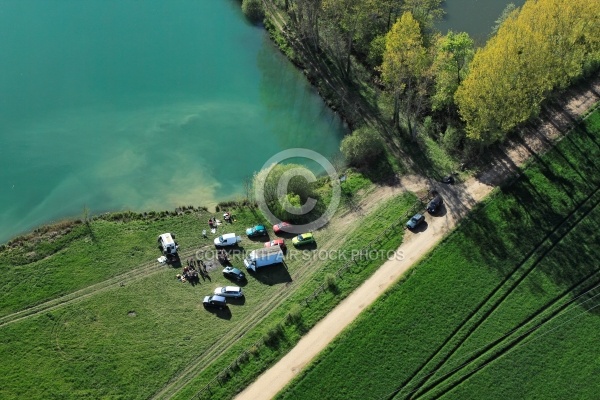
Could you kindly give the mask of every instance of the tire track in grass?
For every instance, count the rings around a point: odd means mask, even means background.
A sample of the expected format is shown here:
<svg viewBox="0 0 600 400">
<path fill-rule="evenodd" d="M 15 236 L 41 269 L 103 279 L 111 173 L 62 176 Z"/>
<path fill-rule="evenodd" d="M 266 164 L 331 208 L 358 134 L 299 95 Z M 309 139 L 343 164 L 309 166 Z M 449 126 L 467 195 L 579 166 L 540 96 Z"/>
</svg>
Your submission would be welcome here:
<svg viewBox="0 0 600 400">
<path fill-rule="evenodd" d="M 468 356 L 463 358 L 463 362 L 446 373 L 441 377 L 437 377 L 440 381 L 445 380 L 453 374 L 466 366 L 476 360 L 477 356 L 487 352 L 495 345 L 504 341 L 509 337 L 522 330 L 522 328 L 529 324 L 542 314 L 550 309 L 560 302 L 571 296 L 578 287 L 584 286 L 571 300 L 559 307 L 562 310 L 573 303 L 582 296 L 592 291 L 600 288 L 600 280 L 597 280 L 600 268 L 588 275 L 571 287 L 567 289 L 557 296 L 550 302 L 520 323 L 519 325 L 501 337 L 469 354 Z M 424 395 L 425 391 L 420 391 L 420 393 L 416 394 L 417 389 L 406 395 L 414 395 L 410 398 L 417 398 Z M 388 400 L 394 398 L 398 391 L 396 391 L 386 397 Z M 433 385 L 429 385 L 428 389 L 434 389 Z M 557 312 L 554 310 L 555 317 Z M 590 284 L 590 280 L 594 281 Z"/>
<path fill-rule="evenodd" d="M 494 305 L 493 309 L 485 313 L 470 332 L 459 342 L 449 355 L 447 355 L 439 366 L 433 371 L 424 377 L 424 381 L 415 389 L 409 393 L 416 393 L 417 397 L 422 393 L 421 387 L 429 387 L 430 385 L 426 386 L 427 382 L 433 378 L 437 372 L 439 372 L 443 365 L 462 345 L 471 335 L 503 301 L 512 291 L 530 272 L 534 270 L 550 251 L 569 233 L 599 205 L 600 199 L 598 199 L 589 210 L 585 211 L 565 233 L 560 235 L 560 237 L 556 240 L 550 239 L 551 241 L 549 247 L 540 254 L 533 263 L 531 268 L 526 273 L 523 277 L 519 279 L 506 295 L 501 298 L 500 302 Z M 521 328 L 524 324 L 528 323 L 531 318 L 528 318 L 511 331 L 512 332 Z M 545 306 L 533 316 L 538 315 L 550 306 Z M 571 289 L 560 296 L 560 298 L 569 294 Z M 593 274 L 597 272 L 596 270 Z"/>
<path fill-rule="evenodd" d="M 589 195 L 543 238 L 536 247 L 527 253 L 525 257 L 517 266 L 467 317 L 423 364 L 418 370 L 405 380 L 402 384 L 389 398 L 393 398 L 407 390 L 411 393 L 418 392 L 420 387 L 424 386 L 429 380 L 444 364 L 485 320 L 536 267 L 546 254 L 568 234 L 588 214 L 599 204 L 600 187 L 597 188 Z M 423 372 L 428 365 L 435 360 L 438 356 L 442 358 L 427 373 Z M 461 337 L 456 344 L 449 349 L 444 351 L 457 337 Z M 531 267 L 525 267 L 536 254 L 541 254 L 534 259 Z M 594 202 L 588 211 L 584 207 L 590 200 Z M 423 375 L 415 384 L 411 384 L 419 375 Z M 579 217 L 579 212 L 583 210 L 583 215 Z M 568 223 L 574 218 L 574 223 Z"/>
<path fill-rule="evenodd" d="M 230 330 L 220 338 L 218 343 L 198 355 L 188 362 L 186 366 L 175 374 L 171 378 L 160 390 L 151 396 L 151 399 L 170 398 L 186 386 L 189 382 L 206 369 L 211 366 L 211 361 L 220 356 L 230 348 L 232 341 L 236 340 L 243 337 L 244 333 L 256 326 L 265 319 L 274 308 L 278 306 L 290 296 L 294 291 L 289 289 L 292 285 L 295 286 L 305 281 L 304 276 L 308 274 L 308 268 L 304 273 L 294 279 L 290 285 L 282 286 L 281 290 L 271 297 L 269 301 L 263 303 L 261 307 L 234 328 Z"/>
<path fill-rule="evenodd" d="M 197 356 L 192 360 L 180 371 L 171 378 L 172 379 L 150 398 L 152 399 L 170 398 L 192 381 L 195 377 L 211 366 L 209 362 L 225 353 L 230 347 L 229 343 L 234 340 L 241 338 L 245 332 L 255 327 L 267 317 L 271 311 L 280 305 L 286 300 L 295 292 L 291 287 L 301 285 L 313 277 L 312 273 L 318 269 L 318 265 L 311 268 L 303 268 L 299 269 L 299 274 L 295 276 L 290 285 L 284 286 L 274 296 L 270 297 L 269 302 L 264 302 L 260 309 L 245 320 L 235 328 L 231 330 L 225 335 L 221 337 L 220 343 Z"/>
<path fill-rule="evenodd" d="M 600 280 L 595 280 L 600 270 L 600 268 L 588 275 L 571 287 L 567 289 L 557 296 L 550 302 L 533 314 L 528 317 L 516 327 L 501 337 L 497 339 L 492 343 L 475 350 L 466 357 L 462 357 L 464 361 L 437 379 L 441 380 L 448 377 L 457 371 L 465 367 L 475 359 L 477 354 L 482 354 L 489 350 L 491 345 L 499 343 L 515 333 L 540 315 L 554 306 L 560 301 L 573 294 L 576 289 L 581 286 L 585 286 L 578 294 L 565 305 L 562 308 L 569 305 L 585 294 L 600 287 Z M 412 395 L 411 398 L 417 398 L 425 394 L 422 390 L 420 394 L 415 394 L 418 388 L 405 395 Z M 387 395 L 383 398 L 390 400 L 394 398 L 398 395 L 399 391 L 397 390 Z M 590 284 L 589 280 L 593 280 L 593 284 Z M 433 387 L 428 389 L 435 389 Z"/>
<path fill-rule="evenodd" d="M 424 396 L 429 392 L 437 388 L 447 380 L 471 365 L 474 369 L 452 382 L 440 392 L 433 393 L 432 398 L 436 399 L 441 397 L 499 358 L 518 346 L 524 340 L 532 335 L 541 328 L 546 326 L 557 320 L 571 311 L 578 309 L 577 305 L 567 308 L 573 304 L 581 297 L 596 290 L 597 293 L 581 303 L 580 306 L 600 296 L 600 281 L 596 281 L 594 285 L 583 291 L 575 297 L 563 304 L 546 316 L 538 318 L 533 318 L 514 329 L 506 335 L 490 343 L 479 350 L 462 364 L 444 375 L 418 393 L 414 398 L 419 398 Z M 551 328 L 541 335 L 548 333 L 574 319 L 572 318 L 555 327 Z M 600 302 L 583 311 L 584 313 L 596 307 L 600 306 Z M 540 312 L 534 317 L 538 317 L 544 312 Z"/>
<path fill-rule="evenodd" d="M 13 313 L 0 317 L 0 327 L 31 317 L 69 305 L 110 289 L 139 280 L 152 275 L 163 270 L 166 267 L 154 260 L 142 264 L 136 268 L 127 272 L 107 279 L 71 293 L 61 296 Z M 190 250 L 186 252 L 182 252 L 180 257 L 183 258 L 192 256 L 209 245 L 198 249 Z"/>
<path fill-rule="evenodd" d="M 271 311 L 279 306 L 295 292 L 291 287 L 300 286 L 310 280 L 323 264 L 318 260 L 309 264 L 303 264 L 302 268 L 297 268 L 297 273 L 290 284 L 285 286 L 259 308 L 259 310 L 250 316 L 235 328 L 230 331 L 220 339 L 219 344 L 196 356 L 181 370 L 174 375 L 161 389 L 151 396 L 151 399 L 171 398 L 200 374 L 212 365 L 212 361 L 229 350 L 231 341 L 241 338 L 245 332 L 257 326 L 268 316 Z M 338 243 L 337 247 L 341 248 L 340 244 L 357 228 L 365 215 L 351 223 L 355 227 L 351 229 L 347 226 L 336 235 L 327 235 L 321 243 L 323 248 L 331 249 L 327 243 Z M 337 229 L 332 226 L 332 230 Z"/>
<path fill-rule="evenodd" d="M 175 374 L 161 389 L 151 396 L 152 399 L 169 398 L 174 396 L 200 374 L 206 370 L 216 358 L 223 355 L 230 347 L 227 343 L 232 339 L 237 339 L 243 336 L 244 332 L 255 327 L 266 318 L 271 311 L 276 308 L 289 298 L 295 291 L 289 289 L 289 285 L 280 290 L 270 301 L 265 303 L 260 309 L 241 324 L 230 334 L 226 338 L 222 337 L 218 346 L 212 348 L 197 356 L 180 371 Z M 360 213 L 358 218 L 347 217 L 351 219 L 351 225 L 347 224 L 344 218 L 336 219 L 328 229 L 322 240 L 319 240 L 319 246 L 330 250 L 341 249 L 346 238 L 353 234 L 356 229 L 361 225 L 362 221 L 379 208 L 374 208 L 365 213 Z M 300 286 L 313 279 L 314 275 L 323 265 L 322 260 L 318 259 L 310 264 L 304 263 L 301 268 L 298 268 L 291 285 Z M 377 189 L 364 195 L 360 200 L 360 204 L 369 203 L 376 198 L 381 200 L 381 195 Z M 407 192 L 403 190 L 399 194 Z M 362 210 L 362 206 L 358 207 Z"/>
</svg>

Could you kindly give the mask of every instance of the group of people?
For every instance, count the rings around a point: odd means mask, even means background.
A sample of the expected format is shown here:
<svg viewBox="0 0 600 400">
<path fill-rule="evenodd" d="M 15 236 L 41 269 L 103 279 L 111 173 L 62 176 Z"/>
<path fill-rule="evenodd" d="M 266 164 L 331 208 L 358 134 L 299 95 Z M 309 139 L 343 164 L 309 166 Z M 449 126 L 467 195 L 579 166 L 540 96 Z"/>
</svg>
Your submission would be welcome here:
<svg viewBox="0 0 600 400">
<path fill-rule="evenodd" d="M 192 283 L 199 283 L 199 277 L 202 276 L 203 280 L 210 279 L 208 273 L 206 264 L 201 260 L 187 259 L 186 265 L 183 269 L 181 274 L 177 274 L 176 278 L 182 282 L 186 282 L 188 281 Z"/>
<path fill-rule="evenodd" d="M 208 224 L 212 234 L 216 233 L 217 226 L 218 227 L 221 223 L 221 221 L 213 217 L 212 217 L 208 219 Z M 229 213 L 230 212 L 225 212 L 223 215 L 224 220 L 229 223 L 233 223 L 235 220 L 235 216 Z M 202 234 L 205 239 L 207 236 L 206 230 L 203 230 Z"/>
<path fill-rule="evenodd" d="M 229 255 L 224 249 L 220 249 L 218 252 L 217 256 L 220 263 L 225 264 L 229 263 Z"/>
<path fill-rule="evenodd" d="M 211 217 L 210 219 L 209 217 L 208 223 L 211 228 L 216 228 L 220 223 L 221 222 L 213 217 Z"/>
</svg>

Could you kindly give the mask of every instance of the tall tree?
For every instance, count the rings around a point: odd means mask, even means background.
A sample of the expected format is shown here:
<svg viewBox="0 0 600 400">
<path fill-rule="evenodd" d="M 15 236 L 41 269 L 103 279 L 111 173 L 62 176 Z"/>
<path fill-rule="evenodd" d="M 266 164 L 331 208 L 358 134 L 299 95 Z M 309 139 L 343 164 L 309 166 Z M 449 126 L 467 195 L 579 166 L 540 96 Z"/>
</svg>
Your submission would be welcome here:
<svg viewBox="0 0 600 400">
<path fill-rule="evenodd" d="M 432 30 L 435 22 L 440 20 L 445 13 L 441 7 L 442 0 L 404 0 L 402 6 L 402 10 L 410 12 L 419 23 L 423 32 Z"/>
<path fill-rule="evenodd" d="M 357 53 L 365 56 L 369 53 L 371 42 L 378 36 L 387 32 L 389 28 L 389 18 L 399 11 L 398 0 L 323 0 L 322 8 L 324 12 L 324 17 L 328 22 L 329 26 L 323 29 L 330 52 L 337 56 L 343 48 L 343 58 L 335 57 L 340 69 L 346 76 L 350 76 L 351 70 L 351 54 Z M 342 37 L 343 43 L 342 45 L 338 37 Z M 332 32 L 332 26 L 336 32 Z"/>
<path fill-rule="evenodd" d="M 319 47 L 319 27 L 322 3 L 322 0 L 294 0 L 294 3 L 288 3 L 288 12 L 290 15 L 292 20 L 300 33 L 315 50 Z"/>
<path fill-rule="evenodd" d="M 525 3 L 521 10 L 510 13 L 500 27 L 497 34 L 481 49 L 477 51 L 469 68 L 469 72 L 456 91 L 455 98 L 461 117 L 465 122 L 468 135 L 486 145 L 504 138 L 509 131 L 538 113 L 542 102 L 553 90 L 564 87 L 583 73 L 584 69 L 600 65 L 600 44 L 599 40 L 600 2 L 584 0 L 539 0 Z"/>
<path fill-rule="evenodd" d="M 344 55 L 342 59 L 337 59 L 338 66 L 344 75 L 348 76 L 350 75 L 352 47 L 355 36 L 361 22 L 365 15 L 366 11 L 363 0 L 323 0 L 322 7 L 328 20 L 339 30 L 345 44 L 343 45 Z M 341 47 L 339 43 L 335 43 L 338 49 Z M 333 33 L 331 39 L 336 40 Z"/>
<path fill-rule="evenodd" d="M 432 71 L 435 81 L 435 90 L 432 100 L 432 110 L 438 110 L 450 107 L 454 104 L 454 94 L 467 73 L 468 65 L 474 54 L 474 42 L 466 32 L 456 33 L 449 31 L 447 35 L 439 37 L 436 43 L 435 56 L 432 67 Z"/>
<path fill-rule="evenodd" d="M 386 36 L 386 45 L 381 68 L 382 78 L 388 92 L 393 98 L 394 105 L 393 112 L 393 123 L 399 130 L 400 126 L 399 122 L 400 112 L 406 119 L 409 133 L 414 139 L 413 121 L 422 107 L 425 96 L 426 73 L 428 64 L 428 54 L 423 44 L 423 39 L 420 26 L 410 12 L 405 12 L 397 21 Z"/>
</svg>

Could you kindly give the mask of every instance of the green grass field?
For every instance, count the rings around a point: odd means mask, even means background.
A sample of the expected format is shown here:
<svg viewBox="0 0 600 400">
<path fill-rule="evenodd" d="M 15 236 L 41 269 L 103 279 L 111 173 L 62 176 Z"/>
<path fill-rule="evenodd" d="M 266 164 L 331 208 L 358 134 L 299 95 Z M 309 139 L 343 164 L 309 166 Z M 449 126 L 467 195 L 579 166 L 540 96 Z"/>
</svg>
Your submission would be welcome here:
<svg viewBox="0 0 600 400">
<path fill-rule="evenodd" d="M 596 111 L 552 150 L 529 165 L 518 180 L 496 192 L 479 207 L 448 237 L 398 284 L 371 307 L 292 384 L 279 395 L 279 399 L 363 399 L 454 398 L 458 399 L 559 398 L 597 399 L 596 378 L 600 369 L 600 352 L 594 341 L 600 328 L 600 208 L 600 112 Z"/>
<path fill-rule="evenodd" d="M 158 264 L 157 234 L 169 231 L 177 234 L 183 261 L 196 254 L 196 250 L 212 250 L 212 234 L 205 240 L 201 234 L 211 213 L 196 211 L 176 215 L 143 217 L 133 214 L 93 219 L 89 226 L 82 223 L 56 225 L 33 234 L 26 240 L 16 239 L 0 250 L 1 287 L 0 324 L 0 399 L 93 398 L 148 398 L 154 396 L 188 398 L 251 345 L 269 332 L 271 326 L 285 319 L 290 310 L 322 283 L 328 273 L 336 270 L 339 263 L 318 258 L 288 258 L 287 267 L 272 267 L 249 278 L 244 288 L 245 300 L 232 303 L 226 312 L 209 312 L 202 307 L 202 298 L 216 287 L 232 283 L 222 276 L 220 267 L 216 265 L 210 273 L 211 280 L 193 286 L 174 279 L 180 269 Z M 278 339 L 282 343 L 259 349 L 237 380 L 233 379 L 220 388 L 230 395 L 274 359 L 306 329 L 327 313 L 343 296 L 377 267 L 365 264 L 336 283 L 339 289 L 336 294 L 326 293 L 297 315 L 297 323 L 285 327 L 285 334 Z M 390 223 L 416 204 L 415 195 L 407 194 L 392 199 L 368 215 L 358 216 L 340 230 L 333 225 L 315 233 L 318 245 L 309 254 L 321 250 L 360 249 Z M 235 210 L 237 221 L 219 232 L 234 231 L 243 236 L 244 228 L 265 220 L 248 209 Z M 349 194 L 368 187 L 368 182 L 354 173 L 346 184 Z M 262 242 L 244 238 L 242 243 L 245 250 L 262 247 Z M 389 237 L 389 246 L 397 246 L 402 238 L 402 230 Z M 234 265 L 241 267 L 241 261 L 234 258 Z"/>
<path fill-rule="evenodd" d="M 378 268 L 386 258 L 375 258 L 371 260 L 363 260 L 354 267 L 346 271 L 341 278 L 336 278 L 334 288 L 323 292 L 306 306 L 302 302 L 309 296 L 342 266 L 347 261 L 342 259 L 344 255 L 349 258 L 352 250 L 360 250 L 405 213 L 417 204 L 415 195 L 408 193 L 393 198 L 383 203 L 369 214 L 353 216 L 353 227 L 344 229 L 346 233 L 344 238 L 335 238 L 339 243 L 340 254 L 339 259 L 325 260 L 319 263 L 310 281 L 295 290 L 293 294 L 266 318 L 262 324 L 266 329 L 278 332 L 277 340 L 271 345 L 262 347 L 259 351 L 254 347 L 254 343 L 264 337 L 265 329 L 247 333 L 223 358 L 221 362 L 211 365 L 204 374 L 199 375 L 185 388 L 174 397 L 177 399 L 189 399 L 200 392 L 200 399 L 221 398 L 230 398 L 251 382 L 263 371 L 294 346 L 304 333 L 313 326 Z M 384 251 L 395 250 L 400 244 L 404 235 L 403 224 L 401 224 L 378 244 L 378 248 Z M 216 384 L 212 379 L 222 372 L 225 366 L 235 361 L 240 354 L 249 348 L 252 354 L 250 360 L 235 366 L 234 370 Z M 337 250 L 334 246 L 318 246 L 323 250 Z M 201 390 L 212 382 L 210 392 Z M 289 319 L 290 314 L 295 314 L 293 320 Z"/>
</svg>

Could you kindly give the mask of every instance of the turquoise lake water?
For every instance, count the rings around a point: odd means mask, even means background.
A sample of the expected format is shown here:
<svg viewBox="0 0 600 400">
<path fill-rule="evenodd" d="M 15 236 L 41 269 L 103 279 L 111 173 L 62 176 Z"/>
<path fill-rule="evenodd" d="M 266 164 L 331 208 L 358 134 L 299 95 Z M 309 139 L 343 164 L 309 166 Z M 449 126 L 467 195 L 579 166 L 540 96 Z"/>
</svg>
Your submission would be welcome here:
<svg viewBox="0 0 600 400">
<path fill-rule="evenodd" d="M 339 118 L 329 110 L 301 74 L 272 45 L 263 29 L 249 25 L 240 11 L 240 2 L 231 0 L 0 0 L 0 154 L 3 166 L 0 170 L 0 243 L 41 224 L 67 217 L 80 217 L 85 205 L 94 213 L 129 209 L 138 211 L 171 209 L 180 205 L 207 205 L 242 195 L 242 181 L 278 151 L 296 147 L 311 148 L 328 157 L 336 154 L 345 130 Z M 508 1 L 484 0 L 447 0 L 444 6 L 447 14 L 439 29 L 467 30 L 475 38 L 485 38 Z"/>
<path fill-rule="evenodd" d="M 94 213 L 112 210 L 172 209 L 179 205 L 211 205 L 240 195 L 244 178 L 260 168 L 266 160 L 281 150 L 297 147 L 309 148 L 328 156 L 336 154 L 344 131 L 341 121 L 329 110 L 301 74 L 273 46 L 263 29 L 247 24 L 235 0 L 70 0 L 0 0 L 0 136 L 3 167 L 0 171 L 0 242 L 41 224 L 66 217 L 81 216 L 84 204 Z"/>
</svg>

